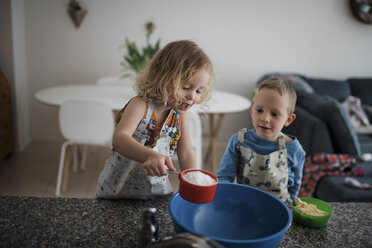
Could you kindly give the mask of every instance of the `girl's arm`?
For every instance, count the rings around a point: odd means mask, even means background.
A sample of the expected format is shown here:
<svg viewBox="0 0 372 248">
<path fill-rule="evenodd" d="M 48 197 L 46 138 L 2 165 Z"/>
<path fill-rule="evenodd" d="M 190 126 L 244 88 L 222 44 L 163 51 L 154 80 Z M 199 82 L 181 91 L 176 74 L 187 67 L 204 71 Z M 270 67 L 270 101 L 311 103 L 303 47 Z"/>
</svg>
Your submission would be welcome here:
<svg viewBox="0 0 372 248">
<path fill-rule="evenodd" d="M 181 132 L 181 136 L 178 142 L 177 147 L 177 154 L 180 165 L 181 170 L 190 169 L 195 169 L 196 167 L 196 163 L 194 149 L 193 151 L 190 135 L 189 127 L 188 118 L 186 113 L 184 113 L 182 117 Z"/>
<path fill-rule="evenodd" d="M 122 155 L 130 159 L 143 163 L 143 169 L 145 173 L 154 176 L 159 176 L 167 174 L 164 165 L 165 165 L 171 170 L 175 170 L 171 160 L 169 157 L 158 153 L 138 142 L 132 137 L 139 123 L 143 118 L 144 114 L 146 111 L 146 103 L 140 98 L 135 97 L 131 100 L 126 107 L 118 124 L 114 133 L 113 140 L 113 148 Z"/>
</svg>

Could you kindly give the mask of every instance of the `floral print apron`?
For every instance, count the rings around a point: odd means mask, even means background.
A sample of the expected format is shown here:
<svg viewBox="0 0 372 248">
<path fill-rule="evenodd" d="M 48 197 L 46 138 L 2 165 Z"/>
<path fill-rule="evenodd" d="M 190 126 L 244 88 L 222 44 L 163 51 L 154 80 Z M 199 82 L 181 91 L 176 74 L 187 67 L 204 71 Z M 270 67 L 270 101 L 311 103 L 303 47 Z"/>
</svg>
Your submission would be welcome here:
<svg viewBox="0 0 372 248">
<path fill-rule="evenodd" d="M 248 129 L 243 129 L 238 132 L 238 142 L 236 146 L 239 157 L 239 162 L 237 174 L 237 183 L 244 184 L 256 187 L 272 194 L 284 202 L 292 202 L 287 188 L 288 182 L 288 175 L 287 152 L 285 145 L 285 140 L 284 135 L 280 132 L 279 139 L 279 150 L 273 152 L 267 155 L 260 155 L 243 146 L 244 134 Z"/>
<path fill-rule="evenodd" d="M 127 158 L 113 150 L 112 156 L 107 160 L 104 168 L 99 177 L 96 193 L 96 197 L 105 198 L 118 198 L 141 199 L 151 199 L 163 195 L 172 194 L 173 192 L 170 182 L 167 175 L 159 177 L 155 176 L 154 177 L 144 174 L 142 170 L 142 163 Z M 147 110 L 145 116 L 138 126 L 132 138 L 144 145 L 151 148 L 157 152 L 172 157 L 181 134 L 180 131 L 182 115 L 172 110 L 170 112 L 161 130 L 156 130 L 155 119 L 153 112 L 154 106 L 151 101 L 144 100 L 147 102 Z M 125 107 L 121 112 L 124 112 Z"/>
</svg>

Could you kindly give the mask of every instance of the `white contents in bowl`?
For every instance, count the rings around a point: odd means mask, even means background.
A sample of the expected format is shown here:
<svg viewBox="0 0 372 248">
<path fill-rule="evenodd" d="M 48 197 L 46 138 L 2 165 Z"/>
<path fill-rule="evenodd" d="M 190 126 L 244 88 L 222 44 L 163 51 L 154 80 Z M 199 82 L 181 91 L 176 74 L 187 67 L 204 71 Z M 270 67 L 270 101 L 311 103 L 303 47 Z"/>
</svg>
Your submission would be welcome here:
<svg viewBox="0 0 372 248">
<path fill-rule="evenodd" d="M 216 180 L 210 176 L 202 172 L 198 171 L 190 171 L 192 172 L 185 173 L 183 176 L 184 179 L 189 182 L 196 185 L 204 186 L 208 186 L 212 185 L 216 183 Z"/>
</svg>

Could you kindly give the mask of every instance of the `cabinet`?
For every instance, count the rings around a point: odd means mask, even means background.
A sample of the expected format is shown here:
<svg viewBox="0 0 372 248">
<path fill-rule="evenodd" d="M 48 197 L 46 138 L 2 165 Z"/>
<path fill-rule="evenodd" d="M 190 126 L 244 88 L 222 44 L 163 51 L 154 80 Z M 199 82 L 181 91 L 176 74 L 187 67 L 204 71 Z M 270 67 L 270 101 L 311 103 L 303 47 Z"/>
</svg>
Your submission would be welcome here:
<svg viewBox="0 0 372 248">
<path fill-rule="evenodd" d="M 11 93 L 10 86 L 3 73 L 0 70 L 0 161 L 9 156 L 13 153 L 13 141 L 12 126 L 11 103 Z"/>
</svg>

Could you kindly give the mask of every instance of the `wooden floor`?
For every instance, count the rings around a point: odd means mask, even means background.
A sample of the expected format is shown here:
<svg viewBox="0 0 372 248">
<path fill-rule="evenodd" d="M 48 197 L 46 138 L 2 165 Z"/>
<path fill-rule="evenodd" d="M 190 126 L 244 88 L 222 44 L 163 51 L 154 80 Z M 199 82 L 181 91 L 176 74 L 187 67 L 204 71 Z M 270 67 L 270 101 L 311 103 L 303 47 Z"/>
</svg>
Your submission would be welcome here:
<svg viewBox="0 0 372 248">
<path fill-rule="evenodd" d="M 60 154 L 62 142 L 33 142 L 21 153 L 10 158 L 0 161 L 0 195 L 15 196 L 27 196 L 50 197 L 55 197 L 55 192 Z M 65 192 L 61 193 L 61 197 L 88 198 L 92 198 L 95 192 L 98 179 L 100 173 L 103 168 L 106 159 L 110 156 L 110 152 L 108 148 L 100 147 L 89 147 L 86 168 L 84 171 L 79 171 L 75 173 L 70 169 L 67 188 Z M 174 191 L 178 191 L 178 179 L 176 175 L 169 174 L 169 177 L 173 187 Z M 223 150 L 218 152 L 218 162 L 222 154 Z M 203 165 L 204 170 L 209 170 L 209 167 Z"/>
</svg>

